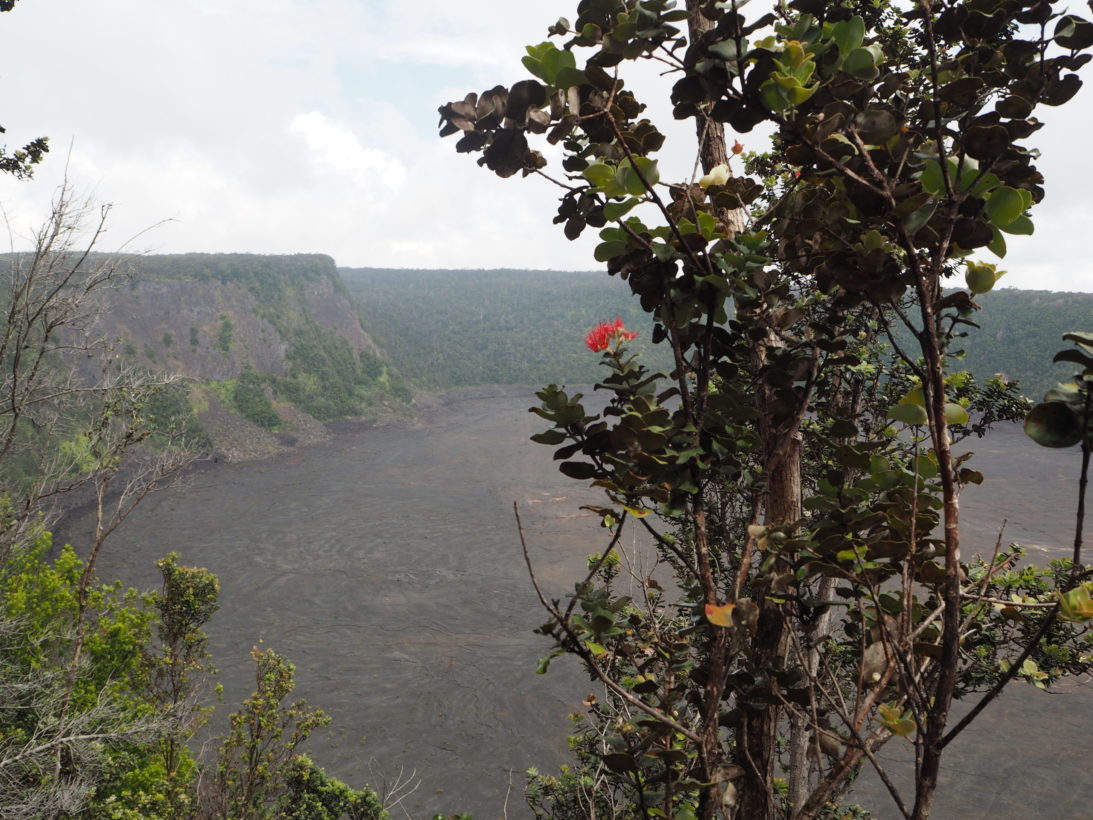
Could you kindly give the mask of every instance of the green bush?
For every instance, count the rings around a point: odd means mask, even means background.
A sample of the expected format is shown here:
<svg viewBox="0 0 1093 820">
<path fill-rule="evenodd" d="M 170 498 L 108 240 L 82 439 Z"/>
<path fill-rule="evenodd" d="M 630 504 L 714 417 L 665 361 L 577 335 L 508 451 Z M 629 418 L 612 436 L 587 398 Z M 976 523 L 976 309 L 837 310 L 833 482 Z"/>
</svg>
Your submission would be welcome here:
<svg viewBox="0 0 1093 820">
<path fill-rule="evenodd" d="M 150 426 L 159 440 L 180 439 L 183 446 L 201 452 L 207 452 L 213 448 L 213 439 L 197 419 L 189 402 L 187 389 L 184 385 L 174 384 L 165 387 L 150 398 L 145 410 Z"/>
<path fill-rule="evenodd" d="M 398 400 L 408 403 L 412 400 L 412 393 L 402 376 L 366 350 L 358 356 L 344 337 L 311 321 L 291 331 L 287 356 L 290 366 L 288 376 L 272 381 L 277 395 L 321 421 L 357 415 L 372 401 L 377 387 L 383 388 Z"/>
<path fill-rule="evenodd" d="M 222 316 L 217 338 L 216 342 L 216 346 L 225 356 L 230 353 L 234 329 L 234 324 L 228 315 Z"/>
<path fill-rule="evenodd" d="M 267 430 L 276 430 L 280 425 L 280 419 L 265 392 L 265 379 L 248 366 L 234 383 L 231 394 L 233 404 L 242 417 Z"/>
<path fill-rule="evenodd" d="M 384 820 L 389 815 L 383 808 L 376 793 L 368 788 L 357 790 L 336 779 L 329 776 L 309 758 L 303 755 L 297 755 L 286 766 L 285 781 L 287 794 L 279 815 L 284 820 L 361 820 Z"/>
</svg>

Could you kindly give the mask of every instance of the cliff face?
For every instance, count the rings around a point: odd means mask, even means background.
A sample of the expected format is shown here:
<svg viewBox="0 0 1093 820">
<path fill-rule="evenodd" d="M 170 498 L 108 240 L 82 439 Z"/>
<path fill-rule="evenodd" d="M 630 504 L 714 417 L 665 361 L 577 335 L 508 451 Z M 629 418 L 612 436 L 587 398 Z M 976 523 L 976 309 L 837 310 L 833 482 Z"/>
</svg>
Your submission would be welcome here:
<svg viewBox="0 0 1093 820">
<path fill-rule="evenodd" d="M 112 292 L 99 321 L 99 332 L 120 344 L 120 354 L 143 367 L 177 372 L 200 381 L 221 381 L 238 377 L 247 366 L 260 373 L 282 378 L 289 375 L 293 333 L 305 327 L 317 327 L 343 338 L 355 355 L 380 356 L 379 349 L 363 329 L 330 257 L 317 255 L 285 257 L 232 254 L 189 254 L 181 255 L 135 257 L 126 261 L 133 266 L 133 276 Z"/>
<path fill-rule="evenodd" d="M 413 398 L 409 388 L 360 324 L 359 317 L 331 258 L 323 255 L 267 256 L 240 254 L 190 254 L 130 257 L 120 260 L 132 272 L 107 295 L 96 322 L 97 334 L 114 346 L 113 354 L 124 364 L 139 370 L 183 375 L 188 379 L 187 400 L 218 451 L 232 459 L 261 456 L 325 437 L 323 422 L 352 416 L 380 420 L 407 415 Z"/>
</svg>

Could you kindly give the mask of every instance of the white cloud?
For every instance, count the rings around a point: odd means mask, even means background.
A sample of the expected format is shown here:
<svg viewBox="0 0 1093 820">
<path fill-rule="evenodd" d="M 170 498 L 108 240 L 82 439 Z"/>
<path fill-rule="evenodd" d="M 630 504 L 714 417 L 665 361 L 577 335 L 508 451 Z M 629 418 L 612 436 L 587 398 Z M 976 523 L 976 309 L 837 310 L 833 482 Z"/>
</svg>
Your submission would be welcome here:
<svg viewBox="0 0 1093 820">
<path fill-rule="evenodd" d="M 396 190 L 405 183 L 406 173 L 404 167 L 397 159 L 381 151 L 364 147 L 352 131 L 332 123 L 321 113 L 315 111 L 295 116 L 288 128 L 292 133 L 301 137 L 308 147 L 311 159 L 318 164 L 337 172 L 346 174 L 360 188 L 372 188 L 377 180 L 389 189 Z"/>
</svg>

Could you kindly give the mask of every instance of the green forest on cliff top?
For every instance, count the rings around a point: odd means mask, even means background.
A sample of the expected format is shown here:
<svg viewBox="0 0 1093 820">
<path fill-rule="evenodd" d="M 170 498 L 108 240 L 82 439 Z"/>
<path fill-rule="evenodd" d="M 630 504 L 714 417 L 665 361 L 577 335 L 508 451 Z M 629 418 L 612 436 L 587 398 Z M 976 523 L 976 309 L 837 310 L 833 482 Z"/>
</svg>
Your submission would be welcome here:
<svg viewBox="0 0 1093 820">
<path fill-rule="evenodd" d="M 357 305 L 365 326 L 398 370 L 422 387 L 436 389 L 487 384 L 542 385 L 549 383 L 588 384 L 600 379 L 599 357 L 589 353 L 583 343 L 584 334 L 599 321 L 621 316 L 627 327 L 640 332 L 633 346 L 652 369 L 664 369 L 670 364 L 666 347 L 650 345 L 648 320 L 624 281 L 598 273 L 518 270 L 428 270 L 361 268 L 338 269 Z M 975 297 L 984 308 L 972 317 L 980 326 L 963 339 L 964 368 L 983 378 L 998 372 L 1020 381 L 1023 393 L 1036 398 L 1057 382 L 1070 377 L 1068 364 L 1048 364 L 1063 333 L 1088 326 L 1093 318 L 1093 294 L 1003 289 Z"/>
</svg>

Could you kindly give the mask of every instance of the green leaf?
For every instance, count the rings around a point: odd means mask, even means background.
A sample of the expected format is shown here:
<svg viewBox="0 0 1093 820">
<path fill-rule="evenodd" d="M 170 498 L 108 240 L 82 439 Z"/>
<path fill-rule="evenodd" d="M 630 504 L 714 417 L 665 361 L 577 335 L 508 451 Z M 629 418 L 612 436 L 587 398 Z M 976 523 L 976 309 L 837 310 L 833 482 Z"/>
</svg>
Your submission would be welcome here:
<svg viewBox="0 0 1093 820">
<path fill-rule="evenodd" d="M 931 219 L 935 212 L 938 204 L 936 201 L 932 201 L 910 214 L 904 221 L 904 226 L 909 236 L 912 236 Z"/>
<path fill-rule="evenodd" d="M 627 246 L 625 242 L 619 241 L 609 241 L 599 244 L 594 251 L 594 258 L 599 262 L 606 262 L 625 253 Z"/>
<path fill-rule="evenodd" d="M 619 167 L 616 177 L 617 184 L 622 191 L 631 196 L 641 196 L 645 195 L 647 191 L 640 177 L 629 164 L 624 164 Z"/>
<path fill-rule="evenodd" d="M 1064 593 L 1059 591 L 1055 592 L 1060 605 L 1059 615 L 1063 620 L 1074 622 L 1093 619 L 1093 600 L 1090 595 L 1090 583 L 1086 582 Z"/>
<path fill-rule="evenodd" d="M 833 38 L 841 54 L 847 55 L 862 45 L 866 29 L 863 17 L 856 15 L 848 19 L 835 24 L 832 32 Z"/>
<path fill-rule="evenodd" d="M 1022 215 L 1012 222 L 1004 226 L 999 226 L 1003 232 L 1014 235 L 1032 235 L 1034 232 L 1034 226 L 1031 220 L 1026 216 Z"/>
<path fill-rule="evenodd" d="M 526 56 L 521 59 L 522 64 L 526 67 L 529 72 L 540 79 L 545 79 L 541 62 L 535 58 L 530 56 Z"/>
<path fill-rule="evenodd" d="M 791 105 L 797 106 L 802 104 L 812 97 L 819 88 L 819 83 L 806 87 L 798 86 L 790 89 L 788 95 Z"/>
<path fill-rule="evenodd" d="M 891 406 L 888 410 L 888 417 L 906 424 L 913 425 L 922 425 L 928 422 L 927 414 L 925 409 L 915 404 L 904 403 L 900 403 Z"/>
<path fill-rule="evenodd" d="M 570 66 L 562 66 L 555 77 L 554 85 L 559 88 L 570 88 L 588 84 L 588 80 L 586 74 L 582 71 Z"/>
<path fill-rule="evenodd" d="M 901 404 L 911 404 L 922 408 L 926 407 L 924 395 L 922 388 L 921 386 L 911 389 L 900 401 Z"/>
<path fill-rule="evenodd" d="M 960 405 L 952 402 L 947 402 L 944 406 L 944 412 L 946 423 L 950 425 L 960 425 L 967 424 L 969 420 L 969 415 L 966 409 Z"/>
<path fill-rule="evenodd" d="M 924 190 L 928 193 L 937 196 L 941 195 L 945 193 L 945 184 L 940 163 L 936 160 L 929 160 L 926 163 L 920 176 L 920 181 Z"/>
<path fill-rule="evenodd" d="M 605 204 L 603 208 L 604 217 L 609 220 L 617 220 L 626 214 L 642 200 L 636 197 L 632 197 L 620 202 L 613 201 Z"/>
<path fill-rule="evenodd" d="M 788 100 L 779 85 L 768 79 L 761 87 L 761 100 L 766 107 L 773 112 L 780 113 L 786 110 L 789 106 Z"/>
<path fill-rule="evenodd" d="M 599 657 L 607 652 L 606 648 L 596 642 L 588 641 L 585 645 L 594 657 Z"/>
<path fill-rule="evenodd" d="M 872 80 L 878 75 L 874 54 L 868 49 L 859 47 L 849 52 L 845 57 L 842 67 L 844 71 L 859 79 Z"/>
<path fill-rule="evenodd" d="M 935 457 L 924 455 L 916 457 L 914 464 L 916 473 L 921 477 L 925 479 L 931 479 L 937 476 L 939 472 L 938 464 Z"/>
<path fill-rule="evenodd" d="M 1025 200 L 1017 189 L 1007 186 L 997 187 L 989 196 L 986 205 L 986 214 L 991 223 L 1000 228 L 1004 228 L 1012 223 L 1020 217 L 1025 209 Z"/>
<path fill-rule="evenodd" d="M 903 712 L 897 703 L 883 704 L 878 707 L 878 721 L 894 734 L 904 737 L 908 737 L 917 730 L 917 725 L 910 711 Z"/>
<path fill-rule="evenodd" d="M 1053 448 L 1066 448 L 1081 442 L 1081 423 L 1076 413 L 1065 402 L 1051 401 L 1037 404 L 1029 413 L 1024 424 L 1024 432 L 1034 441 L 1042 446 Z"/>
<path fill-rule="evenodd" d="M 586 167 L 582 173 L 585 178 L 594 186 L 602 189 L 610 182 L 614 181 L 615 177 L 616 169 L 602 163 L 594 163 Z"/>
<path fill-rule="evenodd" d="M 738 60 L 739 53 L 735 39 L 729 38 L 708 47 L 709 52 L 723 60 L 730 62 Z"/>
<path fill-rule="evenodd" d="M 951 174 L 954 175 L 959 167 L 961 171 L 957 186 L 960 191 L 968 191 L 979 177 L 979 165 L 977 160 L 969 156 L 965 156 L 962 167 L 957 158 L 950 157 L 949 162 Z"/>
<path fill-rule="evenodd" d="M 965 484 L 983 485 L 984 477 L 981 472 L 967 468 L 961 468 L 958 472 L 958 480 Z"/>
<path fill-rule="evenodd" d="M 986 247 L 999 258 L 1004 258 L 1007 251 L 1007 247 L 1004 235 L 997 227 L 992 226 L 993 237 Z"/>
<path fill-rule="evenodd" d="M 574 55 L 571 51 L 559 49 L 553 46 L 542 57 L 542 63 L 543 77 L 549 85 L 557 85 L 557 79 L 560 71 L 564 68 L 576 69 L 576 60 Z"/>
<path fill-rule="evenodd" d="M 981 176 L 970 191 L 971 195 L 980 197 L 997 187 L 1000 183 L 1000 179 L 993 173 L 987 173 Z M 1027 209 L 1031 203 L 1025 205 Z"/>
<path fill-rule="evenodd" d="M 532 442 L 553 446 L 561 443 L 566 440 L 567 436 L 562 430 L 550 430 L 530 436 Z"/>
<path fill-rule="evenodd" d="M 987 293 L 993 289 L 997 280 L 997 273 L 994 265 L 968 260 L 966 270 L 966 283 L 970 291 L 974 294 L 982 294 Z"/>
<path fill-rule="evenodd" d="M 633 163 L 640 172 L 650 186 L 658 184 L 660 180 L 660 175 L 657 161 L 643 156 L 634 157 Z"/>
<path fill-rule="evenodd" d="M 711 214 L 705 211 L 699 211 L 697 215 L 699 232 L 707 239 L 713 239 L 718 227 L 716 218 Z"/>
</svg>

